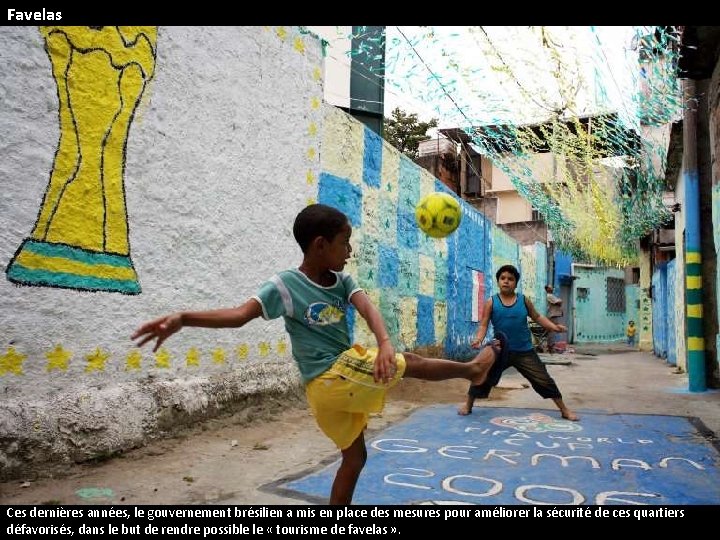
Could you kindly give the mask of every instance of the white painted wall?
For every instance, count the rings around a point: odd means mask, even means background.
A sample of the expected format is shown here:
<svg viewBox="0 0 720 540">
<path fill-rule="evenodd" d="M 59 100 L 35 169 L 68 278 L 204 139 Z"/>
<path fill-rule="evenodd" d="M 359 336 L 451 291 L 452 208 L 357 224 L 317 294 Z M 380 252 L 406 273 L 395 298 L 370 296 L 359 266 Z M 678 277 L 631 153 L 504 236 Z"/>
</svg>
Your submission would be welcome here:
<svg viewBox="0 0 720 540">
<path fill-rule="evenodd" d="M 142 291 L 139 295 L 17 285 L 0 278 L 0 439 L 17 439 L 15 446 L 0 449 L 0 474 L 10 474 L 26 459 L 68 460 L 139 443 L 159 425 L 168 407 L 199 415 L 245 394 L 284 389 L 299 383 L 281 321 L 255 321 L 241 330 L 186 329 L 166 342 L 168 356 L 159 359 L 144 347 L 139 365 L 127 361 L 136 350 L 129 336 L 141 322 L 171 311 L 235 306 L 246 300 L 273 273 L 300 263 L 301 253 L 290 232 L 295 214 L 316 196 L 323 98 L 321 45 L 318 38 L 290 27 L 159 27 L 155 73 L 144 94 L 129 130 L 124 175 L 131 257 Z M 57 88 L 38 27 L 1 27 L 0 32 L 0 156 L 0 260 L 5 268 L 34 227 L 48 182 L 59 137 Z M 66 368 L 52 369 L 47 355 L 58 347 L 70 355 Z M 98 351 L 107 358 L 102 369 L 92 369 L 87 357 Z M 188 350 L 199 352 L 199 366 L 187 365 Z"/>
<path fill-rule="evenodd" d="M 316 34 L 327 42 L 324 61 L 325 68 L 324 89 L 324 97 L 326 102 L 332 105 L 348 109 L 350 105 L 350 92 L 351 58 L 349 54 L 351 43 L 352 26 L 307 26 L 308 30 Z"/>
</svg>

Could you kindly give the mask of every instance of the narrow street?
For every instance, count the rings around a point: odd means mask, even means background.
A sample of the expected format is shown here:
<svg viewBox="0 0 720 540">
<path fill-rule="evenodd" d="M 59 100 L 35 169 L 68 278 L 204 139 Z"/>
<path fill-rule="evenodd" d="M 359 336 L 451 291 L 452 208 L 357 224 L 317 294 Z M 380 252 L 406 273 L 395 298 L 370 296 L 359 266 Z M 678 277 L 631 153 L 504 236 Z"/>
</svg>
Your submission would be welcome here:
<svg viewBox="0 0 720 540">
<path fill-rule="evenodd" d="M 598 492 L 625 491 L 637 473 L 650 483 L 635 490 L 646 493 L 647 485 L 660 496 L 643 504 L 677 503 L 676 496 L 695 497 L 682 503 L 720 504 L 720 449 L 716 435 L 720 429 L 720 390 L 689 393 L 687 375 L 647 352 L 628 352 L 624 344 L 613 344 L 610 351 L 606 346 L 578 347 L 575 353 L 544 357 L 568 404 L 582 416 L 579 423 L 562 422 L 551 401 L 539 398 L 518 373 L 509 370 L 487 402 L 477 402 L 472 416 L 460 417 L 455 412 L 467 388 L 463 381 L 431 382 L 404 380 L 392 392 L 383 415 L 372 418 L 367 436 L 369 460 L 356 492 L 356 503 L 403 504 L 450 500 L 482 504 L 510 504 L 550 496 L 557 497 L 556 503 L 597 504 Z M 252 408 L 252 414 L 230 416 L 200 425 L 178 438 L 165 440 L 98 462 L 73 466 L 51 479 L 29 478 L 0 485 L 0 504 L 305 504 L 324 501 L 330 482 L 337 453 L 315 425 L 301 396 L 284 401 L 263 402 Z M 539 423 L 570 431 L 558 432 L 542 443 L 527 429 L 511 431 L 513 419 L 523 422 L 531 414 Z M 561 464 L 556 458 L 528 458 L 523 441 L 537 445 L 536 453 L 589 456 L 598 462 L 595 468 L 589 458 Z M 482 423 L 502 418 L 489 452 L 478 436 L 491 434 Z M 514 484 L 573 485 L 576 478 L 578 487 L 546 491 Z M 476 436 L 474 446 L 461 441 L 464 433 Z M 440 487 L 441 480 L 457 476 L 460 480 L 446 483 L 450 490 Z M 399 452 L 394 438 L 404 439 L 405 452 Z M 563 441 L 562 446 L 552 450 L 550 441 Z M 475 484 L 462 483 L 462 478 L 475 477 Z M 686 435 L 671 434 L 679 425 Z M 571 500 L 579 492 L 585 501 Z M 533 470 L 544 477 L 532 477 Z"/>
</svg>

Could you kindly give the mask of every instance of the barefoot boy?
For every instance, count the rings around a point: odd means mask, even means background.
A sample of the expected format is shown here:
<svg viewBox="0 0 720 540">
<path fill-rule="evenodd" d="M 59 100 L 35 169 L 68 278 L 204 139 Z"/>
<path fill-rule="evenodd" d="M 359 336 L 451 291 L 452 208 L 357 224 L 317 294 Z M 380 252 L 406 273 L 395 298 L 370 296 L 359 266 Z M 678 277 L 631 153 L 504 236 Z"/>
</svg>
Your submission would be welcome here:
<svg viewBox="0 0 720 540">
<path fill-rule="evenodd" d="M 495 334 L 507 340 L 507 347 L 502 352 L 507 354 L 507 359 L 493 368 L 488 378 L 480 385 L 471 385 L 465 404 L 459 408 L 458 414 L 466 415 L 471 413 L 475 399 L 488 397 L 492 387 L 498 384 L 503 371 L 509 367 L 514 367 L 529 381 L 536 392 L 544 398 L 551 398 L 560 411 L 563 418 L 574 421 L 580 420 L 578 416 L 566 406 L 558 388 L 534 349 L 527 321 L 528 316 L 546 329 L 556 332 L 562 332 L 568 329 L 563 325 L 555 323 L 538 313 L 530 300 L 523 295 L 515 292 L 520 276 L 518 271 L 513 265 L 504 265 L 495 273 L 500 292 L 487 300 L 484 306 L 483 316 L 475 340 L 471 343 L 474 348 L 479 347 L 486 335 L 491 320 Z"/>
<path fill-rule="evenodd" d="M 141 345 L 156 339 L 154 350 L 158 349 L 167 338 L 185 326 L 220 328 L 242 326 L 256 318 L 274 319 L 282 316 L 291 341 L 293 356 L 305 384 L 307 400 L 320 428 L 341 450 L 342 460 L 331 489 L 329 504 L 350 504 L 358 478 L 367 458 L 364 435 L 369 413 L 382 411 L 387 389 L 404 376 L 428 380 L 464 378 L 476 387 L 484 382 L 498 352 L 487 347 L 468 363 L 426 358 L 408 352 L 396 354 L 380 313 L 350 275 L 342 272 L 352 250 L 349 242 L 352 230 L 346 215 L 329 206 L 316 204 L 304 208 L 295 219 L 293 234 L 303 253 L 303 260 L 299 267 L 281 272 L 264 283 L 257 294 L 238 307 L 206 311 L 172 313 L 141 325 L 132 336 Z M 377 348 L 366 348 L 350 343 L 346 312 L 351 303 L 365 320 L 377 341 Z"/>
</svg>

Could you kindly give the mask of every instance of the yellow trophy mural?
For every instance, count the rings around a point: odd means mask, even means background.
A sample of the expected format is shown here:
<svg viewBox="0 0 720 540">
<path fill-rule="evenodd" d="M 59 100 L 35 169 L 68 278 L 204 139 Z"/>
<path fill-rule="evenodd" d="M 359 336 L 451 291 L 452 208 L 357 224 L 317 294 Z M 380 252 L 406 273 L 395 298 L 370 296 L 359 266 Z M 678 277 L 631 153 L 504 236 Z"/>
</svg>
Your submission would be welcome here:
<svg viewBox="0 0 720 540">
<path fill-rule="evenodd" d="M 8 279 L 17 284 L 139 294 L 140 288 L 130 256 L 124 184 L 125 156 L 129 129 L 146 84 L 154 76 L 156 49 L 157 27 L 50 27 L 41 27 L 57 87 L 59 102 L 60 138 L 49 181 L 34 229 L 29 237 L 21 245 L 6 270 Z"/>
</svg>

